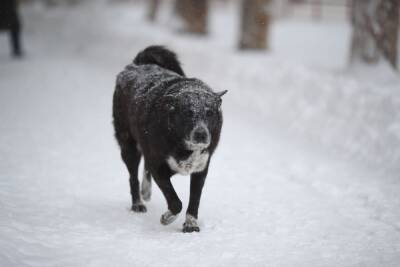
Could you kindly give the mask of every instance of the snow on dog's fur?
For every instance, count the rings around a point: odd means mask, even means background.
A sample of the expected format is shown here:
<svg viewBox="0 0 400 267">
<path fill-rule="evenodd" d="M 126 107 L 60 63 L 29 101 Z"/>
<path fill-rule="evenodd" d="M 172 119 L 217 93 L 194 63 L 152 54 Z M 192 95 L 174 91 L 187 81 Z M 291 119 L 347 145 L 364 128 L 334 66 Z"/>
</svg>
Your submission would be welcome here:
<svg viewBox="0 0 400 267">
<path fill-rule="evenodd" d="M 171 176 L 177 173 L 184 175 L 191 175 L 190 196 L 186 219 L 183 228 L 184 232 L 200 231 L 197 223 L 198 209 L 202 190 L 207 174 L 211 158 L 219 141 L 222 124 L 221 97 L 226 91 L 217 93 L 200 80 L 186 77 L 174 53 L 161 46 L 151 46 L 139 53 L 133 62 L 127 66 L 118 76 L 113 102 L 113 111 L 115 134 L 121 149 L 121 154 L 130 174 L 130 187 L 132 199 L 132 210 L 138 212 L 145 212 L 146 208 L 142 201 L 139 190 L 138 171 L 139 162 L 143 155 L 145 163 L 144 180 L 141 193 L 145 200 L 150 199 L 151 181 L 152 176 L 167 200 L 168 210 L 161 217 L 161 224 L 169 224 L 177 218 L 177 214 L 182 210 L 182 204 L 171 183 Z"/>
</svg>

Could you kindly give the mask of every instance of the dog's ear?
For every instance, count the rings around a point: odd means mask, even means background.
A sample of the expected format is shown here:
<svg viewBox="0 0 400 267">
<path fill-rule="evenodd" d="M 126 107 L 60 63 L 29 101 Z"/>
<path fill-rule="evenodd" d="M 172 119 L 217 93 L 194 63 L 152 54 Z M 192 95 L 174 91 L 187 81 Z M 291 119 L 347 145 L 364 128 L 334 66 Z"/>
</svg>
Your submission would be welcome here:
<svg viewBox="0 0 400 267">
<path fill-rule="evenodd" d="M 217 101 L 218 110 L 221 110 L 222 98 L 222 96 L 226 94 L 228 91 L 229 90 L 224 90 L 222 91 L 214 93 L 218 96 L 218 101 L 217 99 L 218 103 Z"/>
<path fill-rule="evenodd" d="M 168 104 L 165 104 L 166 110 L 169 112 L 174 112 L 176 109 L 174 105 L 170 103 L 166 103 Z"/>
<path fill-rule="evenodd" d="M 174 96 L 170 95 L 166 95 L 166 96 L 161 97 L 158 102 L 157 105 L 160 109 L 160 110 L 165 111 L 172 111 L 175 109 L 175 105 L 176 99 Z"/>
<path fill-rule="evenodd" d="M 220 97 L 220 98 L 228 92 L 228 90 L 222 90 L 224 91 L 216 92 L 216 95 Z"/>
</svg>

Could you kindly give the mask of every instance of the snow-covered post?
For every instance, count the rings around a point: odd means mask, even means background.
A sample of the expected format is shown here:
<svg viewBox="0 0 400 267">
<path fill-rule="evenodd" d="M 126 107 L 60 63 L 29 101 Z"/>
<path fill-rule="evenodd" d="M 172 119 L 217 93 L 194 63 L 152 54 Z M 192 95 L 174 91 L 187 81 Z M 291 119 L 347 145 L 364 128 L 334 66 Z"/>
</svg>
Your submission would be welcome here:
<svg viewBox="0 0 400 267">
<path fill-rule="evenodd" d="M 393 68 L 397 68 L 397 50 L 399 23 L 399 6 L 400 0 L 353 0 L 352 11 L 352 18 L 353 32 L 351 48 L 351 56 L 350 60 L 352 64 L 359 62 L 370 64 L 376 64 L 382 59 L 386 60 Z"/>
<path fill-rule="evenodd" d="M 241 32 L 239 44 L 239 49 L 268 49 L 268 38 L 269 26 L 271 18 L 271 0 L 242 0 L 241 27 Z"/>
<path fill-rule="evenodd" d="M 311 2 L 311 12 L 312 18 L 316 20 L 320 20 L 322 17 L 322 5 L 321 0 L 314 0 L 312 1 Z"/>
<path fill-rule="evenodd" d="M 149 5 L 148 16 L 147 16 L 149 21 L 154 22 L 156 19 L 157 12 L 159 8 L 160 2 L 160 0 L 150 0 L 148 1 Z"/>
<path fill-rule="evenodd" d="M 182 19 L 184 31 L 191 33 L 200 34 L 206 34 L 207 32 L 208 9 L 209 3 L 208 5 L 208 0 L 176 0 L 176 6 L 175 4 L 176 14 Z"/>
</svg>

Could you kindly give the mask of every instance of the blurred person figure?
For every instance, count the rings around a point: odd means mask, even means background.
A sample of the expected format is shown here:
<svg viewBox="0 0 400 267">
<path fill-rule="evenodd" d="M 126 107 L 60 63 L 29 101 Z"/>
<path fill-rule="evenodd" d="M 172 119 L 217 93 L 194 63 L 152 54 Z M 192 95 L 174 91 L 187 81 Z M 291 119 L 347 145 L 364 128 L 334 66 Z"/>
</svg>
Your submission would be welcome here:
<svg viewBox="0 0 400 267">
<path fill-rule="evenodd" d="M 22 57 L 22 51 L 21 47 L 20 38 L 21 26 L 18 14 L 18 5 L 17 0 L 0 0 L 0 30 L 5 30 L 9 32 L 11 44 L 12 52 L 13 57 Z"/>
</svg>

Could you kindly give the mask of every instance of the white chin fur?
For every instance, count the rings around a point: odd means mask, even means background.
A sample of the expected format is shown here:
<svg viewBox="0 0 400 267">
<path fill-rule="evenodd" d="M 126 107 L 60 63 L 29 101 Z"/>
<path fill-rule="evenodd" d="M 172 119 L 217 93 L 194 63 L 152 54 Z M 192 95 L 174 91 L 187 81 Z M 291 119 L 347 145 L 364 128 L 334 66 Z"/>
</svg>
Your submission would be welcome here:
<svg viewBox="0 0 400 267">
<path fill-rule="evenodd" d="M 205 152 L 201 153 L 201 150 L 195 150 L 187 159 L 179 161 L 177 161 L 174 157 L 170 156 L 167 158 L 167 162 L 170 168 L 174 171 L 182 175 L 189 175 L 189 174 L 203 171 L 206 168 L 209 156 L 209 153 Z"/>
<path fill-rule="evenodd" d="M 206 149 L 210 144 L 211 143 L 194 143 L 191 141 L 186 140 L 185 143 L 186 147 L 188 150 L 192 150 L 193 151 Z"/>
</svg>

